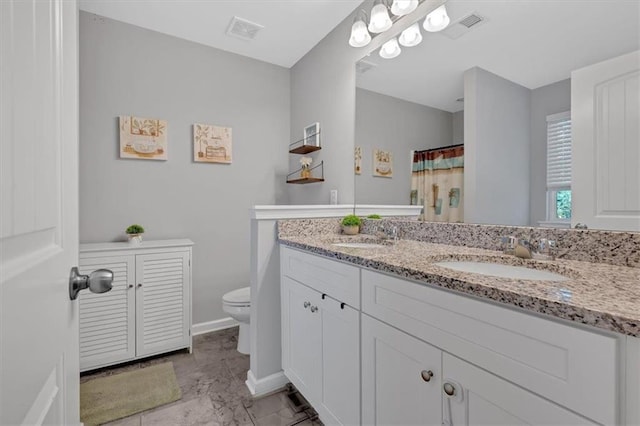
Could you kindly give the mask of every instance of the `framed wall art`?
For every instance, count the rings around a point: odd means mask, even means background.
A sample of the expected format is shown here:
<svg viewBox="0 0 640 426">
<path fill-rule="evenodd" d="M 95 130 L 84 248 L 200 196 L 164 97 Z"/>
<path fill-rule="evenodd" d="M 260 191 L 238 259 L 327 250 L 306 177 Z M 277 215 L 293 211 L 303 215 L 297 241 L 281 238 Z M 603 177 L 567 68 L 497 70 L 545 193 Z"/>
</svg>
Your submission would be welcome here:
<svg viewBox="0 0 640 426">
<path fill-rule="evenodd" d="M 197 123 L 193 125 L 194 161 L 197 162 L 232 164 L 232 128 Z"/>
<path fill-rule="evenodd" d="M 393 163 L 392 154 L 390 151 L 386 151 L 379 149 L 373 149 L 373 176 L 391 178 L 393 175 Z"/>
<path fill-rule="evenodd" d="M 167 160 L 167 122 L 159 119 L 145 118 L 133 116 L 119 116 L 120 143 L 120 158 L 155 160 Z"/>
</svg>

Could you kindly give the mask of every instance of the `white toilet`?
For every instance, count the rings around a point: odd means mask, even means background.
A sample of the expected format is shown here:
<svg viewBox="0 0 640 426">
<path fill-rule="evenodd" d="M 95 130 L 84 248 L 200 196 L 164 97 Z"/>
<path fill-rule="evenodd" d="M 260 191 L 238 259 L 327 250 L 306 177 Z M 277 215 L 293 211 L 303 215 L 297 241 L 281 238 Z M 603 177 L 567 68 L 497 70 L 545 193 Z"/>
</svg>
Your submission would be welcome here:
<svg viewBox="0 0 640 426">
<path fill-rule="evenodd" d="M 239 322 L 239 330 L 237 351 L 244 354 L 250 354 L 250 333 L 249 329 L 250 315 L 250 287 L 246 287 L 226 293 L 223 297 L 223 310 L 232 318 Z"/>
</svg>

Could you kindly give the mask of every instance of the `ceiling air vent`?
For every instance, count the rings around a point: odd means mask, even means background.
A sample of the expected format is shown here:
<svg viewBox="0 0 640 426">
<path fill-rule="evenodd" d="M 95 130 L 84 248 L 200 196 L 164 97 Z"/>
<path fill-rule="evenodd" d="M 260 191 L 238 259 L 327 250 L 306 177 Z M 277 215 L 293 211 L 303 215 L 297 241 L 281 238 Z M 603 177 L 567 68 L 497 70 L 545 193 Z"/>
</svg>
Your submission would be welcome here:
<svg viewBox="0 0 640 426">
<path fill-rule="evenodd" d="M 231 36 L 245 40 L 253 40 L 256 36 L 259 31 L 265 27 L 258 24 L 236 16 L 234 16 L 231 20 L 226 32 L 227 35 Z"/>
<path fill-rule="evenodd" d="M 359 74 L 363 74 L 375 67 L 378 65 L 374 63 L 366 61 L 367 60 L 361 60 L 356 63 L 356 73 Z"/>
<path fill-rule="evenodd" d="M 487 22 L 487 19 L 475 12 L 467 15 L 455 22 L 450 24 L 447 28 L 439 33 L 451 39 L 457 39 L 474 29 L 478 28 L 478 27 Z"/>
</svg>

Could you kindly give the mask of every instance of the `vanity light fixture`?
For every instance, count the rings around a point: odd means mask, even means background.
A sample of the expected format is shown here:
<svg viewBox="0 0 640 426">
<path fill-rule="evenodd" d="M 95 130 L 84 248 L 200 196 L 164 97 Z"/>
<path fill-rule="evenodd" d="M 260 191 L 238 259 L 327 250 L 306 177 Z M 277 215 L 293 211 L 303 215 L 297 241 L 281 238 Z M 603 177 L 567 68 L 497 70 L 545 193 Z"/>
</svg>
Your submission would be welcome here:
<svg viewBox="0 0 640 426">
<path fill-rule="evenodd" d="M 394 37 L 382 45 L 380 49 L 379 54 L 382 58 L 387 59 L 391 59 L 397 57 L 401 53 L 401 49 L 398 43 L 398 39 Z"/>
<path fill-rule="evenodd" d="M 391 11 L 394 15 L 399 16 L 403 16 L 412 12 L 418 7 L 419 1 L 417 0 L 394 0 L 391 7 Z"/>
<path fill-rule="evenodd" d="M 422 41 L 422 37 L 418 23 L 415 23 L 409 27 L 402 32 L 398 40 L 400 45 L 407 47 L 413 47 L 418 45 Z"/>
<path fill-rule="evenodd" d="M 386 31 L 392 27 L 393 23 L 389 15 L 386 0 L 375 0 L 374 5 L 371 11 L 371 18 L 368 27 L 369 32 L 374 33 L 380 33 Z"/>
<path fill-rule="evenodd" d="M 367 29 L 367 23 L 366 25 L 367 18 L 365 10 L 360 10 L 356 15 L 353 22 L 351 31 L 351 35 L 349 40 L 349 44 L 353 47 L 363 47 L 367 45 L 371 42 L 371 37 Z"/>
<path fill-rule="evenodd" d="M 439 7 L 428 14 L 424 22 L 423 26 L 426 31 L 433 32 L 437 32 L 442 30 L 446 28 L 450 23 L 450 19 L 447 13 L 445 5 L 444 4 Z"/>
</svg>

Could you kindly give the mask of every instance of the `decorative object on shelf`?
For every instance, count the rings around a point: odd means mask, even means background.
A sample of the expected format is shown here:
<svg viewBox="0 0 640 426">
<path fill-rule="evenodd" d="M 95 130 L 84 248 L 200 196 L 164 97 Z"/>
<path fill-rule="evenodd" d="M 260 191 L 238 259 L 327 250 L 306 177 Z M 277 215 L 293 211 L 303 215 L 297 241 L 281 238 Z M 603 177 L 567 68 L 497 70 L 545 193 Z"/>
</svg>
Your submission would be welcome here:
<svg viewBox="0 0 640 426">
<path fill-rule="evenodd" d="M 318 122 L 312 124 L 305 127 L 303 131 L 304 141 L 304 145 L 320 147 L 320 126 Z"/>
<path fill-rule="evenodd" d="M 125 231 L 129 238 L 129 243 L 133 245 L 138 245 L 142 243 L 142 235 L 145 231 L 143 227 L 137 224 L 134 224 L 127 227 L 126 231 Z"/>
<path fill-rule="evenodd" d="M 366 12 L 361 9 L 356 12 L 352 26 L 349 41 L 350 46 L 358 48 L 367 46 L 374 37 L 392 28 L 395 21 L 404 16 L 414 11 L 419 6 L 420 0 L 375 0 L 371 10 L 369 22 L 367 23 L 368 17 Z M 408 47 L 417 46 L 422 40 L 419 24 L 416 22 L 402 32 L 398 40 L 393 38 L 383 45 L 379 52 L 380 56 L 387 59 L 393 58 L 399 55 L 401 51 L 398 42 L 403 46 Z M 441 31 L 449 25 L 450 20 L 444 3 L 427 15 L 423 23 L 424 30 L 431 32 Z M 390 11 L 393 17 L 389 16 Z"/>
<path fill-rule="evenodd" d="M 354 171 L 356 175 L 360 175 L 362 172 L 361 161 L 362 163 L 362 147 L 360 146 L 356 146 L 354 150 Z"/>
<path fill-rule="evenodd" d="M 193 127 L 194 153 L 194 162 L 200 162 L 232 164 L 232 128 L 228 127 L 222 127 L 213 125 L 201 124 L 195 123 Z"/>
<path fill-rule="evenodd" d="M 310 157 L 302 157 L 300 160 L 301 168 L 300 177 L 304 179 L 310 178 L 311 176 L 311 171 L 310 167 L 313 161 L 314 160 Z"/>
<path fill-rule="evenodd" d="M 361 219 L 357 216 L 352 214 L 344 217 L 341 222 L 342 232 L 347 235 L 355 235 L 359 233 L 360 228 L 361 224 Z"/>
<path fill-rule="evenodd" d="M 167 140 L 166 136 L 167 126 L 167 122 L 163 120 L 144 118 L 132 116 L 119 116 L 120 143 L 120 158 L 146 159 L 149 160 L 167 160 Z"/>
<path fill-rule="evenodd" d="M 382 177 L 392 178 L 393 174 L 392 163 L 392 154 L 390 151 L 386 151 L 379 149 L 374 149 L 373 154 L 373 176 Z"/>
<path fill-rule="evenodd" d="M 305 184 L 319 182 L 324 182 L 324 177 L 323 160 L 319 164 L 311 168 L 309 167 L 303 167 L 287 175 L 287 183 L 294 184 Z M 314 175 L 318 176 L 320 177 L 314 177 Z M 302 159 L 301 162 L 302 165 Z"/>
</svg>

